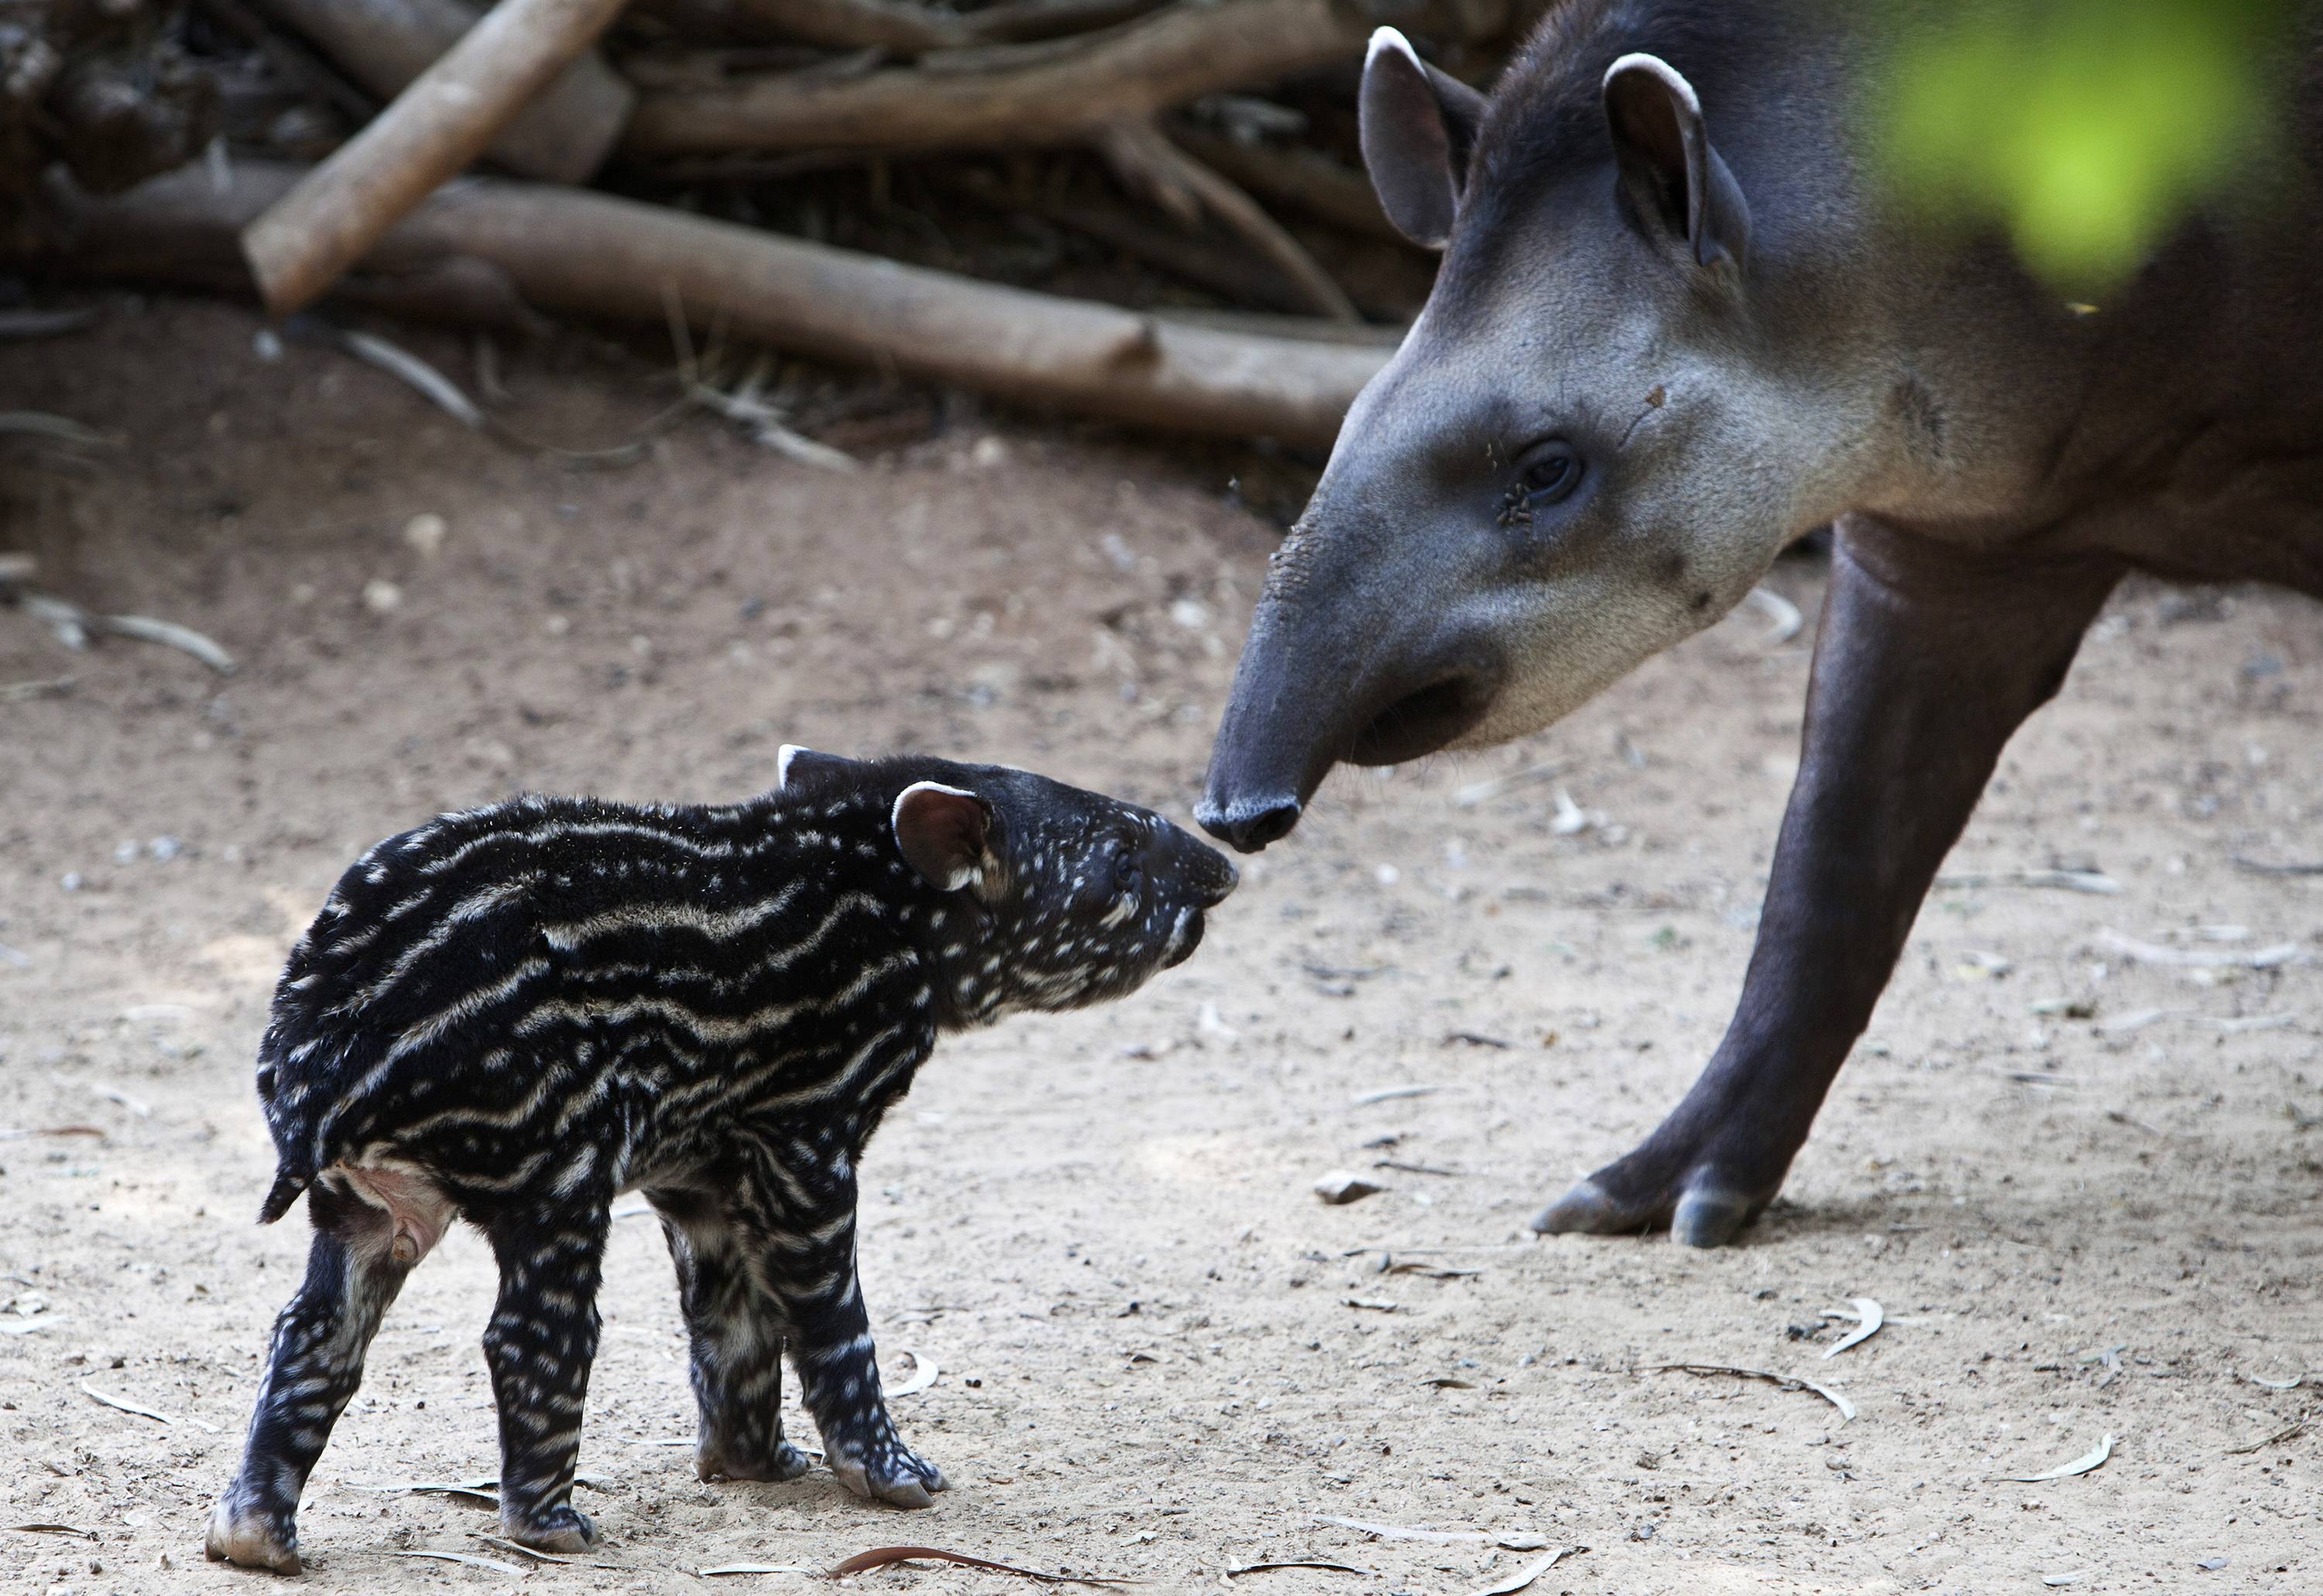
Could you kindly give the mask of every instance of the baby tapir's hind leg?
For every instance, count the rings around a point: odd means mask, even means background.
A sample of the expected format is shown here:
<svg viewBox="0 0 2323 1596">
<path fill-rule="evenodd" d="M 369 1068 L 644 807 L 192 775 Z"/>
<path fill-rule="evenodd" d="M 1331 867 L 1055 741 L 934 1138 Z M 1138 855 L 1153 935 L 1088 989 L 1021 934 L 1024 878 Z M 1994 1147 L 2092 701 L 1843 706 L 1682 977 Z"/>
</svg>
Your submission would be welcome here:
<svg viewBox="0 0 2323 1596">
<path fill-rule="evenodd" d="M 795 1142 L 742 1181 L 730 1201 L 759 1241 L 756 1255 L 762 1280 L 781 1308 L 804 1404 L 819 1425 L 831 1472 L 857 1494 L 903 1507 L 926 1508 L 948 1483 L 939 1468 L 917 1456 L 899 1437 L 885 1404 L 856 1263 L 856 1180 L 845 1155 L 832 1151 L 828 1163 L 797 1157 Z"/>
<path fill-rule="evenodd" d="M 315 1229 L 305 1281 L 279 1318 L 239 1472 L 213 1511 L 205 1542 L 207 1556 L 293 1574 L 300 1573 L 294 1519 L 301 1491 L 336 1419 L 359 1386 L 367 1348 L 412 1265 L 395 1257 L 395 1224 L 389 1212 L 354 1195 L 335 1177 L 325 1175 L 308 1189 L 308 1212 Z"/>
<path fill-rule="evenodd" d="M 595 1543 L 592 1520 L 570 1505 L 586 1389 L 601 1325 L 596 1302 L 609 1222 L 609 1205 L 592 1198 L 551 1211 L 502 1213 L 486 1227 L 501 1274 L 500 1295 L 482 1342 L 499 1411 L 502 1459 L 500 1486 L 502 1528 L 510 1537 L 528 1546 L 552 1552 L 582 1552 Z"/>
<path fill-rule="evenodd" d="M 783 1435 L 781 1414 L 783 1330 L 776 1303 L 760 1289 L 739 1233 L 712 1198 L 691 1191 L 651 1190 L 646 1194 L 660 1214 L 675 1267 L 691 1345 L 692 1380 L 699 1411 L 698 1477 L 786 1481 L 806 1472 L 811 1463 Z"/>
</svg>

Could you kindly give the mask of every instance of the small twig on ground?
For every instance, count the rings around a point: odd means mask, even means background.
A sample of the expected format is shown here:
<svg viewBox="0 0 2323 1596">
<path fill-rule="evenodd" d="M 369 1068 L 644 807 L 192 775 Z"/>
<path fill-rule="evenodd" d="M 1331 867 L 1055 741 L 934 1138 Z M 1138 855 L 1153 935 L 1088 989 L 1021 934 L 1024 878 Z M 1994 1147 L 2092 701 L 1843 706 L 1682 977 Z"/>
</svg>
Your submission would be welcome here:
<svg viewBox="0 0 2323 1596">
<path fill-rule="evenodd" d="M 1737 1366 L 1687 1362 L 1672 1362 L 1639 1366 L 1634 1372 L 1677 1371 L 1706 1376 L 1728 1376 L 1769 1382 L 1785 1390 L 1804 1390 L 1811 1392 L 1833 1406 L 1847 1422 L 1857 1417 L 1851 1401 L 1835 1390 L 1802 1378 L 1763 1370 Z"/>
<path fill-rule="evenodd" d="M 179 624 L 145 617 L 103 615 L 49 595 L 18 592 L 15 601 L 28 613 L 48 624 L 67 647 L 78 650 L 87 647 L 90 633 L 103 633 L 164 645 L 185 652 L 223 674 L 232 674 L 238 667 L 233 656 L 208 637 Z"/>
<path fill-rule="evenodd" d="M 2098 895 L 2116 895 L 2123 890 L 2119 881 L 2096 871 L 2070 869 L 2030 869 L 1993 873 L 1955 873 L 1937 876 L 1933 885 L 1939 888 L 1963 889 L 1998 887 L 2045 888 L 2072 891 Z"/>
<path fill-rule="evenodd" d="M 86 329 L 100 320 L 104 312 L 95 306 L 56 310 L 23 309 L 0 312 L 0 340 L 28 340 L 53 336 Z"/>
<path fill-rule="evenodd" d="M 935 1561 L 1011 1574 L 1045 1583 L 1109 1586 L 1131 1583 L 1130 1580 L 1110 1576 L 1079 1576 L 1047 1573 L 939 1548 L 913 1546 L 878 1547 L 855 1555 L 832 1566 L 827 1573 L 833 1579 L 872 1569 L 911 1561 Z"/>
<path fill-rule="evenodd" d="M 2099 931 L 2096 940 L 2100 946 L 2132 960 L 2167 968 L 2265 969 L 2297 962 L 2304 956 L 2296 942 L 2286 942 L 2250 950 L 2218 949 L 2181 949 L 2148 942 L 2107 928 Z"/>
<path fill-rule="evenodd" d="M 2263 861 L 2237 855 L 2231 859 L 2236 867 L 2254 874 L 2272 876 L 2323 876 L 2323 861 L 2291 861 L 2282 862 Z"/>
<path fill-rule="evenodd" d="M 166 1426 L 173 1426 L 179 1421 L 170 1415 L 104 1392 L 85 1380 L 79 1383 L 79 1389 L 86 1394 L 104 1406 L 135 1416 L 155 1420 Z"/>
</svg>

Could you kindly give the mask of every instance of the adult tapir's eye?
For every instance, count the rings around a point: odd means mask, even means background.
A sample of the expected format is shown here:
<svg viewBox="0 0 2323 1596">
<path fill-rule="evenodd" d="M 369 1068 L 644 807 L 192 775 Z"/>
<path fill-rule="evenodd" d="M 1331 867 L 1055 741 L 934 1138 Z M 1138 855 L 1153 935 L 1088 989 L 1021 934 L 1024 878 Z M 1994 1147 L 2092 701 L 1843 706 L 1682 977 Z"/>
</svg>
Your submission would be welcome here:
<svg viewBox="0 0 2323 1596">
<path fill-rule="evenodd" d="M 1535 446 L 1525 454 L 1519 472 L 1524 501 L 1529 508 L 1541 508 L 1565 500 L 1580 485 L 1584 468 L 1578 453 L 1563 440 L 1548 440 Z"/>
</svg>

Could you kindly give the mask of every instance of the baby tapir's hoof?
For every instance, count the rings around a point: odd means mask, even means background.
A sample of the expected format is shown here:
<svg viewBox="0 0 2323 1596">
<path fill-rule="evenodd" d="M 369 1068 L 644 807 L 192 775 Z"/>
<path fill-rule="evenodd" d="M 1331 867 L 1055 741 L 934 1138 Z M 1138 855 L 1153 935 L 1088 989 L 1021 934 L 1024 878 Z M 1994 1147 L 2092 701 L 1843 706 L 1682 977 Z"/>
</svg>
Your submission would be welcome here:
<svg viewBox="0 0 2323 1596">
<path fill-rule="evenodd" d="M 294 1525 L 289 1515 L 276 1515 L 239 1504 L 230 1496 L 219 1500 L 210 1518 L 204 1545 L 208 1560 L 268 1569 L 285 1575 L 298 1575 L 304 1568 L 298 1552 Z"/>
<path fill-rule="evenodd" d="M 841 1482 L 858 1496 L 907 1509 L 924 1509 L 932 1506 L 932 1493 L 950 1489 L 949 1482 L 938 1467 L 921 1459 L 897 1441 L 876 1446 L 868 1455 L 834 1447 L 828 1457 L 828 1467 Z"/>
<path fill-rule="evenodd" d="M 812 1468 L 812 1460 L 787 1441 L 776 1441 L 770 1453 L 755 1453 L 739 1441 L 704 1439 L 698 1447 L 696 1460 L 697 1478 L 705 1482 L 719 1479 L 780 1482 L 798 1478 Z"/>
<path fill-rule="evenodd" d="M 536 1550 L 556 1554 L 579 1554 L 593 1549 L 599 1537 L 592 1521 L 587 1515 L 568 1505 L 558 1505 L 525 1518 L 503 1509 L 502 1519 L 503 1532 L 509 1539 Z"/>
</svg>

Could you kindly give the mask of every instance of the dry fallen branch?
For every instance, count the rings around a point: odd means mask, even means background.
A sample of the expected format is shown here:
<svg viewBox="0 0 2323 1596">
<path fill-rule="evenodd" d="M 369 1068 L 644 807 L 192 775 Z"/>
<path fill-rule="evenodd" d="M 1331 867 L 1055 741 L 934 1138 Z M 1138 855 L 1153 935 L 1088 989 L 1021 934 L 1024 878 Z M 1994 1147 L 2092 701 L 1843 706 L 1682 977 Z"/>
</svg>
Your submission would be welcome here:
<svg viewBox="0 0 2323 1596">
<path fill-rule="evenodd" d="M 504 0 L 409 86 L 383 112 L 243 231 L 243 246 L 268 307 L 280 316 L 292 314 L 320 296 L 396 222 L 438 186 L 477 159 L 514 115 L 597 39 L 626 0 Z"/>
<path fill-rule="evenodd" d="M 1409 243 L 1386 217 L 1367 175 L 1313 149 L 1244 142 L 1229 135 L 1172 124 L 1171 135 L 1194 157 L 1263 200 L 1296 210 L 1358 234 L 1385 242 Z"/>
<path fill-rule="evenodd" d="M 1111 126 L 1101 135 L 1100 146 L 1116 171 L 1134 181 L 1141 179 L 1158 194 L 1187 196 L 1198 212 L 1212 216 L 1244 241 L 1298 289 L 1307 308 L 1335 321 L 1358 324 L 1362 318 L 1345 293 L 1301 245 L 1248 196 L 1232 183 L 1181 151 L 1151 122 L 1126 122 Z"/>
<path fill-rule="evenodd" d="M 380 100 L 393 99 L 456 43 L 476 23 L 477 11 L 463 0 L 252 0 L 275 20 L 302 34 Z M 552 181 L 581 183 L 594 174 L 625 127 L 635 96 L 626 83 L 592 53 L 574 61 L 516 115 L 490 143 L 491 158 L 519 175 Z"/>
<path fill-rule="evenodd" d="M 730 336 L 763 341 L 792 354 L 866 364 L 1116 420 L 1202 432 L 1327 445 L 1354 396 L 1387 360 L 1385 349 L 1244 335 L 1174 323 L 1116 307 L 1013 289 L 593 193 L 477 179 L 436 194 L 389 234 L 373 257 L 390 267 L 458 254 L 496 265 L 536 306 L 658 324 L 668 290 L 697 318 L 721 317 Z M 223 193 L 202 174 L 180 172 L 88 206 L 65 263 L 98 274 L 214 284 L 238 228 L 298 179 L 300 168 L 241 161 Z"/>
<path fill-rule="evenodd" d="M 1207 94 L 1272 81 L 1356 57 L 1372 25 L 1354 8 L 1325 0 L 1182 0 L 1141 21 L 1065 42 L 978 50 L 972 71 L 945 70 L 939 56 L 922 68 L 885 69 L 843 78 L 794 73 L 763 78 L 730 88 L 641 96 L 622 146 L 634 155 L 660 156 L 815 149 L 1024 148 L 1088 142 L 1112 123 L 1147 118 Z"/>
<path fill-rule="evenodd" d="M 706 30 L 744 40 L 785 39 L 842 50 L 878 49 L 909 55 L 964 46 L 985 38 L 965 19 L 910 0 L 657 0 L 650 7 L 683 33 Z"/>
</svg>

